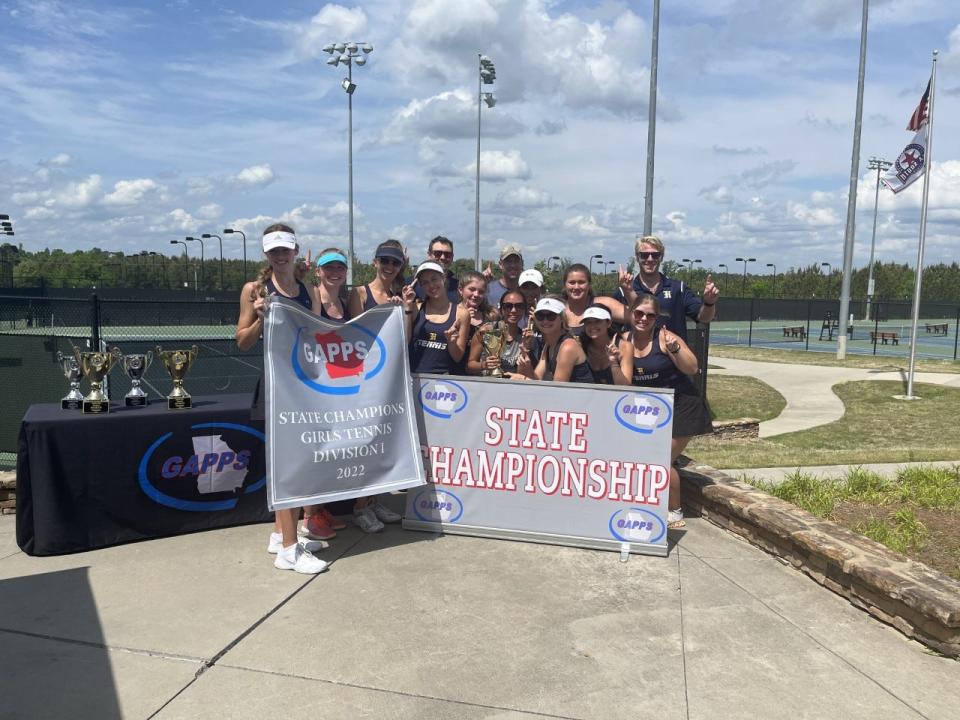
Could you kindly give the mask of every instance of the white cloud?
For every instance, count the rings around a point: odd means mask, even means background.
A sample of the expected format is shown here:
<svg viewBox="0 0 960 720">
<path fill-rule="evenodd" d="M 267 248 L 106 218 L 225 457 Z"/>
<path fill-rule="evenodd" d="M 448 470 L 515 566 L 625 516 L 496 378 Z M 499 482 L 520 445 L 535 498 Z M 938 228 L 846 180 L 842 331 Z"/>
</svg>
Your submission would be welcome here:
<svg viewBox="0 0 960 720">
<path fill-rule="evenodd" d="M 480 155 L 480 172 L 481 180 L 493 182 L 498 182 L 510 179 L 528 179 L 531 175 L 530 169 L 517 150 L 507 152 L 499 151 L 482 151 Z M 466 174 L 473 177 L 476 172 L 476 161 L 466 168 Z"/>
<path fill-rule="evenodd" d="M 275 178 L 273 171 L 270 164 L 262 164 L 244 168 L 235 176 L 234 180 L 240 187 L 263 187 L 273 182 Z"/>
<path fill-rule="evenodd" d="M 101 184 L 101 175 L 94 174 L 81 181 L 68 183 L 65 188 L 56 194 L 56 203 L 60 206 L 70 208 L 84 208 L 99 202 L 103 195 Z"/>
<path fill-rule="evenodd" d="M 448 90 L 423 100 L 413 99 L 405 106 L 397 110 L 382 134 L 381 141 L 387 143 L 397 143 L 419 138 L 448 139 L 476 138 L 477 120 L 476 96 L 464 89 Z M 523 132 L 525 126 L 508 113 L 503 111 L 500 105 L 494 110 L 485 112 L 482 122 L 483 137 L 507 138 Z"/>
<path fill-rule="evenodd" d="M 787 207 L 787 211 L 789 215 L 805 225 L 816 226 L 830 226 L 837 225 L 839 221 L 838 217 L 833 208 L 827 207 L 813 208 L 803 203 L 795 202 L 788 202 Z"/>
<path fill-rule="evenodd" d="M 549 193 L 527 186 L 521 186 L 498 194 L 494 202 L 494 209 L 505 210 L 514 210 L 519 209 L 526 210 L 549 207 L 554 204 Z"/>
<path fill-rule="evenodd" d="M 326 5 L 305 24 L 295 28 L 296 35 L 295 44 L 298 55 L 303 58 L 328 58 L 327 54 L 322 51 L 323 46 L 336 41 L 337 38 L 358 38 L 362 40 L 367 28 L 367 18 L 363 10 L 359 8 L 351 9 L 332 3 Z"/>
<path fill-rule="evenodd" d="M 104 196 L 103 201 L 104 205 L 133 205 L 142 202 L 144 198 L 147 194 L 157 190 L 159 187 L 153 180 L 145 178 L 130 180 L 122 180 L 115 183 L 113 192 Z"/>
<path fill-rule="evenodd" d="M 611 235 L 611 232 L 606 228 L 599 225 L 595 217 L 591 215 L 578 215 L 564 220 L 564 226 L 568 229 L 580 235 L 591 237 L 605 237 Z"/>
</svg>

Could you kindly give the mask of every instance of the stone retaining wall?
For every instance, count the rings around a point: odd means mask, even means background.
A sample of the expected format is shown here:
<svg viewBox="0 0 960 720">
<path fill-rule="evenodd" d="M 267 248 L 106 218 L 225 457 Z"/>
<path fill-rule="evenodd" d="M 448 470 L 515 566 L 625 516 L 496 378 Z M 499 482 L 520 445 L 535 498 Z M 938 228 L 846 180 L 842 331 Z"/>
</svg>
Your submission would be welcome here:
<svg viewBox="0 0 960 720">
<path fill-rule="evenodd" d="M 0 471 L 0 514 L 15 514 L 16 510 L 16 477 L 14 472 Z"/>
<path fill-rule="evenodd" d="M 713 422 L 713 437 L 719 439 L 755 439 L 759 437 L 759 420 L 751 418 L 743 418 L 733 420 Z"/>
<path fill-rule="evenodd" d="M 743 537 L 756 546 L 784 559 L 816 581 L 908 636 L 948 656 L 960 658 L 960 582 L 926 566 L 898 555 L 882 545 L 831 522 L 820 518 L 710 467 L 689 462 L 681 471 L 684 504 L 712 522 Z"/>
</svg>

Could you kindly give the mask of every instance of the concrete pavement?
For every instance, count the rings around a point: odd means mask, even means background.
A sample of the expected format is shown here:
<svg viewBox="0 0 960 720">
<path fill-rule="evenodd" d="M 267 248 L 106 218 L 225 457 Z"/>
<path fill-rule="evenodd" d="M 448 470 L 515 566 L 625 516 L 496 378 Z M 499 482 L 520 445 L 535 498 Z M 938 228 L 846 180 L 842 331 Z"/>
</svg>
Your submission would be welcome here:
<svg viewBox="0 0 960 720">
<path fill-rule="evenodd" d="M 311 578 L 275 570 L 265 549 L 269 525 L 246 526 L 115 547 L 71 556 L 31 558 L 16 550 L 13 517 L 2 516 L 0 524 L 0 712 L 4 718 L 232 718 L 293 717 L 508 718 L 633 718 L 643 714 L 665 718 L 953 718 L 960 702 L 959 663 L 937 657 L 760 550 L 706 522 L 690 518 L 666 558 L 634 556 L 622 564 L 615 553 L 404 531 L 395 526 L 373 537 L 348 528 L 320 556 L 334 561 L 330 572 Z"/>
<path fill-rule="evenodd" d="M 711 374 L 748 376 L 756 378 L 776 389 L 788 402 L 780 416 L 759 424 L 760 437 L 764 438 L 806 429 L 833 422 L 841 418 L 844 412 L 843 404 L 833 391 L 832 386 L 838 383 L 861 380 L 888 380 L 901 381 L 906 391 L 906 373 L 898 368 L 882 369 L 867 369 L 761 362 L 722 357 L 710 358 L 710 364 L 717 367 L 709 369 Z M 940 373 L 915 373 L 915 382 L 939 384 L 951 387 L 960 387 L 960 374 Z"/>
<path fill-rule="evenodd" d="M 820 478 L 844 478 L 849 471 L 858 467 L 886 477 L 893 477 L 902 468 L 919 466 L 952 469 L 960 465 L 959 461 L 935 461 L 908 463 L 870 463 L 859 465 L 840 465 L 793 467 L 771 467 L 761 468 L 727 469 L 722 471 L 736 479 L 752 479 L 777 484 L 781 483 L 786 478 L 799 470 L 805 474 Z"/>
</svg>

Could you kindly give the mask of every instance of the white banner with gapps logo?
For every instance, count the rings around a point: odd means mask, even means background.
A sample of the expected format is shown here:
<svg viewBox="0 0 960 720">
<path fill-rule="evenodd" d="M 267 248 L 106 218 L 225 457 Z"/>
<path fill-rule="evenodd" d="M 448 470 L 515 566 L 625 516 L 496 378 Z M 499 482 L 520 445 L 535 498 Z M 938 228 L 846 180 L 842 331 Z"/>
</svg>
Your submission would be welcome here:
<svg viewBox="0 0 960 720">
<path fill-rule="evenodd" d="M 414 374 L 416 413 L 429 485 L 408 492 L 404 528 L 662 555 L 667 555 L 667 516 L 673 405 L 672 390 L 567 383 L 533 382 Z"/>
<path fill-rule="evenodd" d="M 345 324 L 328 321 L 311 313 L 293 301 L 274 296 L 265 317 L 264 352 L 268 505 L 272 509 L 290 508 L 388 492 L 425 484 L 414 413 L 401 308 L 392 305 L 376 307 Z"/>
</svg>

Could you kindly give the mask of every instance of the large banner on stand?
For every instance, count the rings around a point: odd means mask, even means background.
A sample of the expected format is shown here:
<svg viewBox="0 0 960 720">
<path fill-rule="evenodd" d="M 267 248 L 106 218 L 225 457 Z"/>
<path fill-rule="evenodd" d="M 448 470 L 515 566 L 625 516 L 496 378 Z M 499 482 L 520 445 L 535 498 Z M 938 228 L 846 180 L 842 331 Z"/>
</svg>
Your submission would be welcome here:
<svg viewBox="0 0 960 720">
<path fill-rule="evenodd" d="M 429 485 L 408 492 L 404 528 L 660 555 L 667 555 L 667 514 L 673 403 L 672 391 L 628 387 L 424 375 L 413 375 L 416 413 Z"/>
<path fill-rule="evenodd" d="M 264 366 L 265 370 L 268 504 L 271 509 L 282 509 L 382 493 L 419 486 L 425 483 L 411 393 L 402 311 L 398 306 L 376 307 L 345 324 L 333 323 L 309 312 L 293 301 L 273 296 L 266 314 L 264 334 Z"/>
</svg>

